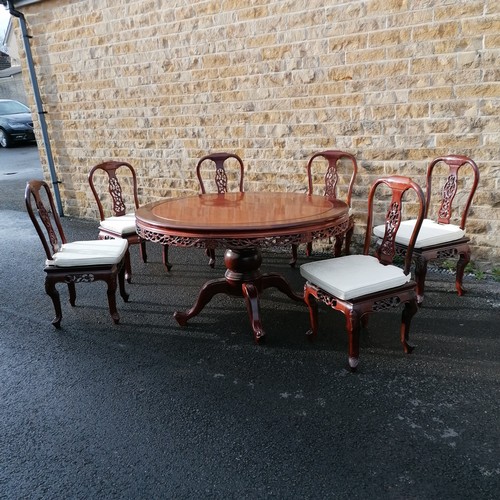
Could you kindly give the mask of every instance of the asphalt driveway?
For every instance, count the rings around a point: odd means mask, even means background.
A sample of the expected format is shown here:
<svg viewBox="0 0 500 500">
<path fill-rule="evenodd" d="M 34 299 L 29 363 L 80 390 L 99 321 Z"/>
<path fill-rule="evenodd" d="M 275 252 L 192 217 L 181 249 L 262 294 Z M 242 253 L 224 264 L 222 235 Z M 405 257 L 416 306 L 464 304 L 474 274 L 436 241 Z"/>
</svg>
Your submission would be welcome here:
<svg viewBox="0 0 500 500">
<path fill-rule="evenodd" d="M 36 147 L 0 150 L 0 253 L 0 498 L 240 499 L 495 499 L 500 491 L 499 416 L 499 351 L 500 284 L 466 277 L 467 294 L 461 298 L 455 295 L 452 276 L 430 272 L 425 305 L 413 319 L 411 339 L 417 346 L 412 356 L 404 354 L 398 341 L 400 310 L 374 314 L 362 340 L 359 373 L 346 371 L 347 345 L 343 316 L 321 308 L 319 339 L 312 345 L 303 336 L 309 324 L 306 308 L 275 291 L 267 290 L 261 302 L 263 322 L 269 337 L 265 346 L 255 346 L 242 299 L 217 296 L 185 329 L 178 326 L 171 313 L 191 306 L 202 283 L 224 273 L 220 250 L 215 270 L 210 268 L 202 250 L 171 248 L 172 272 L 164 272 L 159 248 L 149 244 L 150 263 L 141 263 L 136 248 L 132 248 L 134 280 L 128 287 L 130 303 L 118 302 L 122 323 L 113 326 L 107 310 L 104 287 L 99 283 L 77 286 L 77 307 L 69 307 L 66 291 L 60 287 L 63 304 L 62 330 L 52 328 L 53 307 L 43 288 L 43 250 L 24 209 L 23 195 L 26 178 L 41 176 Z M 284 274 L 297 291 L 303 286 L 299 271 L 288 268 L 288 253 L 267 251 L 262 268 Z M 70 239 L 96 238 L 96 222 L 64 217 L 64 227 Z"/>
</svg>

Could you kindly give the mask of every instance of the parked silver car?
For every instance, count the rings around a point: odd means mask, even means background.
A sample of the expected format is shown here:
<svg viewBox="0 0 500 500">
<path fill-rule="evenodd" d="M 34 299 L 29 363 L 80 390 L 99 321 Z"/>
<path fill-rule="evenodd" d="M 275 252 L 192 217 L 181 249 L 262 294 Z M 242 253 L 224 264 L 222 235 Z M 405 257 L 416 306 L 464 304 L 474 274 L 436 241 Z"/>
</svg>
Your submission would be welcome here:
<svg viewBox="0 0 500 500">
<path fill-rule="evenodd" d="M 29 108 L 18 101 L 6 99 L 0 99 L 0 146 L 5 148 L 11 146 L 15 143 L 26 142 L 31 142 L 35 141 L 32 116 Z"/>
</svg>

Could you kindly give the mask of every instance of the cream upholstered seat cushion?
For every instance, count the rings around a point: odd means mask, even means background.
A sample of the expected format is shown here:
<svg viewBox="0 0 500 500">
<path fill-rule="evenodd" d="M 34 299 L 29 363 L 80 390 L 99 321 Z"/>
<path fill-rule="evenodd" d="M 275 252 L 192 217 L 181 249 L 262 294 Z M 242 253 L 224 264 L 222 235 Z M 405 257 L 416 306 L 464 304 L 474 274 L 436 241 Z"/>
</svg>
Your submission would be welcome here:
<svg viewBox="0 0 500 500">
<path fill-rule="evenodd" d="M 122 216 L 112 216 L 106 218 L 100 222 L 100 228 L 108 230 L 116 233 L 121 235 L 133 233 L 136 233 L 136 221 L 135 214 L 134 213 L 130 214 L 126 214 Z"/>
<path fill-rule="evenodd" d="M 128 247 L 128 243 L 126 239 L 111 239 L 107 240 L 101 240 L 79 241 L 63 244 L 60 250 L 53 255 L 51 260 L 46 261 L 46 266 L 65 267 L 108 265 L 117 264 L 124 256 Z"/>
<path fill-rule="evenodd" d="M 347 300 L 384 290 L 400 286 L 411 280 L 410 275 L 405 275 L 403 270 L 393 265 L 382 265 L 376 257 L 365 255 L 351 255 L 303 264 L 300 268 L 300 273 L 308 281 L 336 297 Z"/>
<path fill-rule="evenodd" d="M 416 241 L 415 248 L 420 248 L 454 241 L 464 237 L 465 231 L 458 226 L 450 224 L 439 224 L 432 220 L 428 219 L 424 219 Z M 396 236 L 396 242 L 404 245 L 408 245 L 416 222 L 416 220 L 406 220 L 401 223 Z M 385 225 L 381 225 L 373 227 L 373 233 L 378 237 L 383 238 L 385 230 Z"/>
</svg>

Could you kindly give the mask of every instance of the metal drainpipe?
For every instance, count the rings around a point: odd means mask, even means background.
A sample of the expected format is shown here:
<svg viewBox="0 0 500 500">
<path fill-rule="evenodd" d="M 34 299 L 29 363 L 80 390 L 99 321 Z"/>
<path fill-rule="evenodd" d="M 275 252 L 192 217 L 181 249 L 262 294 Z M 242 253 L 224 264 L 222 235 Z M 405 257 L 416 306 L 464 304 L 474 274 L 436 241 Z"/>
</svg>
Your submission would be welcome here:
<svg viewBox="0 0 500 500">
<path fill-rule="evenodd" d="M 26 21 L 24 15 L 13 7 L 12 2 L 8 0 L 7 3 L 10 14 L 19 19 L 27 61 L 31 81 L 38 113 L 41 130 L 46 153 L 49 170 L 59 217 L 64 215 L 60 196 L 59 187 L 60 182 L 57 178 L 50 142 L 47 130 L 47 126 L 45 118 L 45 113 L 41 99 L 33 61 L 31 49 L 29 41 L 30 37 L 27 32 Z"/>
</svg>

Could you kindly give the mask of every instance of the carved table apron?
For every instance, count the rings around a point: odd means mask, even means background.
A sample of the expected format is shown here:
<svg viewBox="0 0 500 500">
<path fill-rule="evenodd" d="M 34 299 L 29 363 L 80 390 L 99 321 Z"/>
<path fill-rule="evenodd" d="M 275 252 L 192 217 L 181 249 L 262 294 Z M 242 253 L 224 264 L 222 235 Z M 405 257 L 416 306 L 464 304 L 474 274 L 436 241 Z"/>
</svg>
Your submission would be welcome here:
<svg viewBox="0 0 500 500">
<path fill-rule="evenodd" d="M 224 259 L 226 270 L 224 278 L 210 280 L 204 284 L 193 307 L 186 311 L 173 313 L 180 326 L 185 326 L 190 318 L 198 314 L 215 294 L 223 293 L 244 297 L 256 342 L 260 342 L 265 336 L 260 317 L 259 296 L 265 288 L 275 287 L 295 301 L 303 301 L 303 296 L 294 292 L 284 277 L 277 273 L 262 273 L 260 269 L 262 261 L 260 248 L 265 248 L 304 243 L 315 239 L 332 237 L 345 233 L 349 225 L 348 206 L 340 200 L 330 200 L 324 196 L 293 193 L 250 192 L 243 193 L 207 194 L 167 199 L 140 207 L 136 212 L 137 232 L 141 238 L 166 245 L 212 248 L 222 247 L 226 249 Z"/>
</svg>

